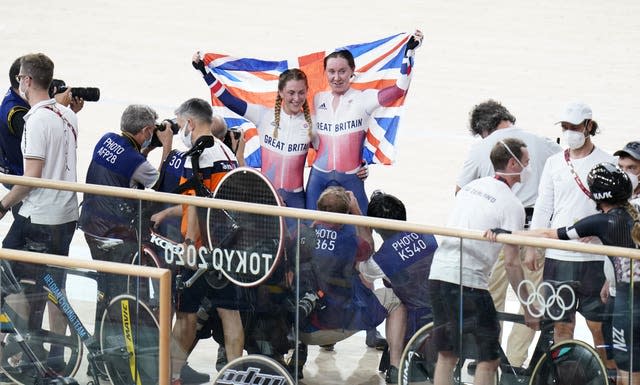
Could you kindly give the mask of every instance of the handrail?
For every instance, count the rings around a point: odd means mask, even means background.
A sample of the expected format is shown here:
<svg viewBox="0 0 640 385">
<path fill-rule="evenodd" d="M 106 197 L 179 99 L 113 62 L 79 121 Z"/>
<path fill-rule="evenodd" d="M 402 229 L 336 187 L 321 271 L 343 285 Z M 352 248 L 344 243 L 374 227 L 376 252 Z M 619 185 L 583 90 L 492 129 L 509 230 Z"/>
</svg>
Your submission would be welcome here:
<svg viewBox="0 0 640 385">
<path fill-rule="evenodd" d="M 321 221 L 400 231 L 405 231 L 478 240 L 484 240 L 483 231 L 454 228 L 361 216 L 265 205 L 227 200 L 198 197 L 118 187 L 57 181 L 45 179 L 0 174 L 0 183 L 7 184 L 17 184 L 33 187 L 38 187 L 110 196 L 175 204 L 188 204 L 202 207 L 240 211 L 273 216 L 283 216 L 315 221 Z M 591 253 L 640 259 L 640 249 L 635 249 L 591 244 L 569 241 L 565 241 L 504 234 L 500 234 L 497 239 L 502 243 L 515 244 L 527 246 Z"/>
<path fill-rule="evenodd" d="M 132 275 L 155 279 L 159 281 L 159 331 L 159 355 L 160 385 L 168 385 L 170 374 L 170 361 L 169 357 L 171 333 L 171 305 L 170 301 L 171 295 L 171 272 L 167 269 L 154 268 L 146 266 L 130 265 L 106 261 L 82 260 L 61 256 L 18 250 L 0 248 L 0 258 L 19 262 L 43 264 L 75 269 L 88 269 L 123 275 Z"/>
</svg>

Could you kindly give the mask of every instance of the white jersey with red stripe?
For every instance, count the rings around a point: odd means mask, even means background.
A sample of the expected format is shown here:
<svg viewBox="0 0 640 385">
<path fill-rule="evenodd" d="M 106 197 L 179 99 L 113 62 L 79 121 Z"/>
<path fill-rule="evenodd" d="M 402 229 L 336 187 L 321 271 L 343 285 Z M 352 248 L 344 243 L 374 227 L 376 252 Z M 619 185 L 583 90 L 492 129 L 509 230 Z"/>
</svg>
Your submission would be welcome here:
<svg viewBox="0 0 640 385">
<path fill-rule="evenodd" d="M 309 124 L 306 120 L 303 111 L 294 115 L 289 115 L 281 108 L 279 127 L 277 137 L 274 137 L 275 119 L 274 109 L 257 104 L 250 104 L 232 95 L 209 71 L 204 77 L 212 92 L 226 107 L 254 123 L 258 132 L 261 147 L 261 171 L 270 181 L 276 189 L 282 189 L 292 192 L 298 192 L 303 191 L 303 185 L 304 165 L 311 140 L 309 135 L 310 129 Z"/>
<path fill-rule="evenodd" d="M 305 162 L 310 143 L 310 127 L 302 112 L 294 115 L 289 115 L 281 108 L 279 127 L 276 138 L 274 134 L 275 126 L 275 117 L 274 110 L 255 104 L 248 104 L 244 117 L 250 120 L 256 125 L 260 141 L 262 162 L 260 171 L 269 179 L 276 189 L 282 189 L 293 192 L 303 191 L 303 179 Z"/>
<path fill-rule="evenodd" d="M 355 172 L 361 165 L 364 140 L 368 127 L 368 121 L 372 112 L 377 108 L 381 106 L 378 99 L 378 95 L 380 91 L 373 89 L 362 91 L 351 88 L 344 94 L 339 97 L 339 102 L 335 110 L 332 103 L 334 97 L 331 91 L 320 92 L 314 96 L 315 113 L 314 146 L 318 152 L 313 167 L 322 171 Z"/>
</svg>

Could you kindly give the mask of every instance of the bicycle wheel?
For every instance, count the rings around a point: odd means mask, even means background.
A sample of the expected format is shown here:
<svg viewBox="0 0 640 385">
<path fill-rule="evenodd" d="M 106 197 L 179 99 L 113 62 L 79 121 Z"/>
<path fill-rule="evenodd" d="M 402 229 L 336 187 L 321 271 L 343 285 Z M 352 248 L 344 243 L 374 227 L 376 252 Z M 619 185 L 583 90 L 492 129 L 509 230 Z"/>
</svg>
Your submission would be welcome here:
<svg viewBox="0 0 640 385">
<path fill-rule="evenodd" d="M 553 345 L 548 352 L 543 355 L 536 365 L 532 374 L 530 385 L 545 385 L 549 384 L 564 385 L 608 385 L 608 381 L 606 369 L 604 364 L 595 350 L 590 346 L 582 341 L 574 340 L 568 340 Z"/>
<path fill-rule="evenodd" d="M 221 271 L 234 284 L 246 287 L 256 286 L 268 279 L 278 265 L 283 249 L 283 236 L 284 222 L 282 217 L 250 213 L 232 210 L 208 209 L 206 217 L 208 242 L 214 268 Z M 252 168 L 240 167 L 226 174 L 221 180 L 214 193 L 214 198 L 267 205 L 281 206 L 279 196 L 267 178 Z"/>
<path fill-rule="evenodd" d="M 159 281 L 150 278 L 135 276 L 127 276 L 127 293 L 132 295 L 149 306 L 154 311 L 154 315 L 156 315 L 159 308 Z M 151 267 L 163 267 L 164 265 L 161 261 L 152 247 L 148 245 L 142 245 L 142 253 L 136 253 L 131 262 L 132 265 L 146 266 Z"/>
<path fill-rule="evenodd" d="M 414 334 L 406 345 L 401 357 L 398 372 L 399 372 L 398 383 L 402 385 L 417 384 L 433 384 L 436 360 L 437 360 L 437 354 L 431 342 L 433 325 L 432 322 L 421 328 Z"/>
<path fill-rule="evenodd" d="M 51 331 L 47 322 L 41 318 L 39 324 L 41 328 L 37 329 L 27 326 L 27 322 L 20 318 L 5 302 L 3 315 L 9 318 L 13 326 L 18 328 L 28 348 L 32 350 L 40 363 L 64 377 L 70 377 L 76 374 L 80 366 L 83 350 L 81 338 L 73 328 L 67 326 L 65 334 L 56 333 Z M 39 380 L 35 365 L 27 356 L 15 332 L 9 332 L 4 335 L 0 352 L 0 360 L 2 369 L 13 382 L 26 385 L 35 385 Z M 45 292 L 35 293 L 35 282 L 21 281 L 28 301 L 30 301 L 37 297 L 42 298 Z M 52 346 L 56 346 L 57 353 L 50 354 Z M 53 302 L 46 301 L 51 306 L 55 306 Z M 50 301 L 55 297 L 49 296 Z"/>
<path fill-rule="evenodd" d="M 248 355 L 236 359 L 224 366 L 219 372 L 213 382 L 213 385 L 232 384 L 240 383 L 245 384 L 271 384 L 294 385 L 294 380 L 285 368 L 273 359 L 262 355 Z"/>
<path fill-rule="evenodd" d="M 157 321 L 149 307 L 129 294 L 123 294 L 113 299 L 103 314 L 101 326 L 100 342 L 103 354 L 103 358 L 109 379 L 113 385 L 154 385 L 158 383 L 159 343 L 159 327 Z"/>
</svg>

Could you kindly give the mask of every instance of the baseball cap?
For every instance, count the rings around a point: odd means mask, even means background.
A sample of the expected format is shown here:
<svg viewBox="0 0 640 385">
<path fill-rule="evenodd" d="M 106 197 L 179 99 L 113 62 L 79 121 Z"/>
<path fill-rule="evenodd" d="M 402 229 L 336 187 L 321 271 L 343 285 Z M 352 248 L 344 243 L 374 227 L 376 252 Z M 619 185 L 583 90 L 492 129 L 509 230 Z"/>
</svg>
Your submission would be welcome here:
<svg viewBox="0 0 640 385">
<path fill-rule="evenodd" d="M 572 124 L 577 125 L 581 123 L 586 119 L 592 119 L 592 111 L 590 107 L 586 104 L 582 102 L 571 102 L 566 108 L 561 115 L 559 120 L 556 124 L 563 122 L 567 122 Z"/>
<path fill-rule="evenodd" d="M 632 157 L 638 160 L 640 160 L 640 142 L 638 141 L 634 141 L 627 143 L 623 149 L 619 150 L 614 153 L 614 156 L 627 155 Z"/>
</svg>

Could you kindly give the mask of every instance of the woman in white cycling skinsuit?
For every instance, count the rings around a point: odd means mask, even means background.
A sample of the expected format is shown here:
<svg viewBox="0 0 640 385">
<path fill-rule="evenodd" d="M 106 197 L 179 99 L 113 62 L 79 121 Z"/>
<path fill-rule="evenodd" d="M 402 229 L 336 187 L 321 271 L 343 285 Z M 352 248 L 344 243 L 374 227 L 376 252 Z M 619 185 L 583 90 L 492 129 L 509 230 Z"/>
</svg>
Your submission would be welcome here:
<svg viewBox="0 0 640 385">
<path fill-rule="evenodd" d="M 354 56 L 347 50 L 342 50 L 331 53 L 324 60 L 325 74 L 331 90 L 318 93 L 314 98 L 314 133 L 313 146 L 318 151 L 308 180 L 306 194 L 307 208 L 316 209 L 317 199 L 326 187 L 333 185 L 341 186 L 355 194 L 362 212 L 365 216 L 368 202 L 364 187 L 364 181 L 356 175 L 362 164 L 362 152 L 369 119 L 374 110 L 382 106 L 389 106 L 406 94 L 410 81 L 414 50 L 421 43 L 423 35 L 419 30 L 408 41 L 401 71 L 402 75 L 394 85 L 380 90 L 366 90 L 362 91 L 351 88 L 351 79 L 355 70 Z"/>
<path fill-rule="evenodd" d="M 248 103 L 243 100 L 232 95 L 212 73 L 206 69 L 198 54 L 193 56 L 193 66 L 202 72 L 204 79 L 215 95 L 227 108 L 251 121 L 256 125 L 259 135 L 261 156 L 262 160 L 261 171 L 275 187 L 283 201 L 288 207 L 305 208 L 305 197 L 303 186 L 303 174 L 306 157 L 311 142 L 312 124 L 307 97 L 308 84 L 306 74 L 298 69 L 288 69 L 279 76 L 278 89 L 274 108 L 270 109 L 261 105 Z"/>
</svg>

